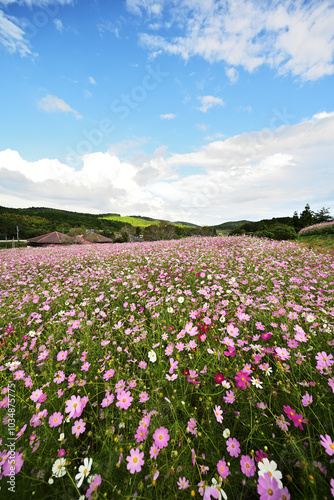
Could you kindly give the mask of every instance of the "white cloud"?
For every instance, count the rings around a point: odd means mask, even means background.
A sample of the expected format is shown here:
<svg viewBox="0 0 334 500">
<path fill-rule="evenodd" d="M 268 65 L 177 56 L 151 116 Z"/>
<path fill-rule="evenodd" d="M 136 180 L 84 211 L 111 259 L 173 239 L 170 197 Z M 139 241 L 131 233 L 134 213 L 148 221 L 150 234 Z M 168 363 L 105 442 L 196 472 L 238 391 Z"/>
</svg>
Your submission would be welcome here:
<svg viewBox="0 0 334 500">
<path fill-rule="evenodd" d="M 81 119 L 82 117 L 77 111 L 73 109 L 63 100 L 57 97 L 58 96 L 47 95 L 47 96 L 41 99 L 38 103 L 39 108 L 47 112 L 57 112 L 59 111 L 64 112 L 68 112 L 73 113 L 73 114 L 77 119 Z"/>
<path fill-rule="evenodd" d="M 94 85 L 96 85 L 96 83 L 95 79 L 91 76 L 89 78 L 89 82 Z"/>
<path fill-rule="evenodd" d="M 55 26 L 57 30 L 61 33 L 63 32 L 64 28 L 64 27 L 61 20 L 57 18 L 53 20 Z"/>
<path fill-rule="evenodd" d="M 231 83 L 232 84 L 236 83 L 239 77 L 239 75 L 238 71 L 234 68 L 233 67 L 231 68 L 226 68 L 225 73 L 226 75 L 229 79 Z"/>
<path fill-rule="evenodd" d="M 170 120 L 175 118 L 176 116 L 175 114 L 171 113 L 167 114 L 161 114 L 160 117 L 162 119 Z"/>
<path fill-rule="evenodd" d="M 197 123 L 196 126 L 197 129 L 203 131 L 204 131 L 208 130 L 209 126 L 207 124 L 201 123 Z"/>
<path fill-rule="evenodd" d="M 201 101 L 201 105 L 198 109 L 203 112 L 206 112 L 211 108 L 215 106 L 224 106 L 224 101 L 220 98 L 208 95 L 209 96 L 202 96 L 197 98 Z"/>
<path fill-rule="evenodd" d="M 8 52 L 13 53 L 18 52 L 22 56 L 31 55 L 30 43 L 25 38 L 25 34 L 23 30 L 18 25 L 18 21 L 16 17 L 10 16 L 6 16 L 3 11 L 0 10 L 0 43 Z"/>
<path fill-rule="evenodd" d="M 114 211 L 129 215 L 133 213 L 174 220 L 186 220 L 197 223 L 212 224 L 230 220 L 246 219 L 255 220 L 293 214 L 295 210 L 301 211 L 308 201 L 314 211 L 324 206 L 329 207 L 334 211 L 334 171 L 333 167 L 334 147 L 334 112 L 320 111 L 312 117 L 294 125 L 285 124 L 273 130 L 266 129 L 211 142 L 190 153 L 168 155 L 165 147 L 158 148 L 153 156 L 137 164 L 130 160 L 123 161 L 117 155 L 117 146 L 113 154 L 99 152 L 83 156 L 83 165 L 78 171 L 58 161 L 46 158 L 33 162 L 26 161 L 15 151 L 7 150 L 0 153 L 0 197 L 4 206 L 47 206 L 99 213 Z"/>
<path fill-rule="evenodd" d="M 36 55 L 31 52 L 31 45 L 29 41 L 40 29 L 38 22 L 34 22 L 34 18 L 31 20 L 24 18 L 19 18 L 7 15 L 0 8 L 0 46 L 4 47 L 10 53 L 17 53 L 21 56 L 28 56 Z M 27 6 L 31 8 L 38 8 L 40 12 L 36 11 L 35 14 L 40 14 L 50 22 L 57 11 L 59 5 L 67 5 L 73 3 L 74 0 L 0 0 L 0 6 L 7 7 L 16 4 L 20 6 Z M 54 19 L 53 22 L 58 30 L 62 32 L 63 26 L 59 19 Z M 53 6 L 52 13 L 48 8 L 49 4 Z"/>
<path fill-rule="evenodd" d="M 140 43 L 155 53 L 163 51 L 169 54 L 178 55 L 186 60 L 194 56 L 199 56 L 211 62 L 223 61 L 231 68 L 226 71 L 232 82 L 238 77 L 235 68 L 239 66 L 250 72 L 264 64 L 268 65 L 279 74 L 290 74 L 303 80 L 314 80 L 334 73 L 334 6 L 332 1 L 314 2 L 306 2 L 290 0 L 283 2 L 257 2 L 253 0 L 241 0 L 230 2 L 226 0 L 208 1 L 188 0 L 184 2 L 161 2 L 161 10 L 166 4 L 165 15 L 174 28 L 165 35 L 140 33 Z M 128 0 L 128 6 L 132 5 L 131 9 L 133 13 L 142 15 L 143 10 L 151 14 L 151 2 L 147 0 Z"/>
</svg>

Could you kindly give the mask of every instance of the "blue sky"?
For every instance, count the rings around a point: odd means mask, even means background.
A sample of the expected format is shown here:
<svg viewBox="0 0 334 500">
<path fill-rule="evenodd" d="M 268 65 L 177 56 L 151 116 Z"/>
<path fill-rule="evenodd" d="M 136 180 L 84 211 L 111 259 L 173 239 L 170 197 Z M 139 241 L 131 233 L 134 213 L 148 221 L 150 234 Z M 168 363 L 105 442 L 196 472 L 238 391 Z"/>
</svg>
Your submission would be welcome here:
<svg viewBox="0 0 334 500">
<path fill-rule="evenodd" d="M 177 0 L 0 0 L 1 127 L 0 140 L 0 204 L 9 207 L 44 206 L 96 213 L 116 212 L 125 215 L 142 215 L 207 224 L 240 219 L 256 220 L 299 213 L 308 202 L 315 211 L 324 206 L 334 212 L 334 1 L 311 1 Z"/>
</svg>

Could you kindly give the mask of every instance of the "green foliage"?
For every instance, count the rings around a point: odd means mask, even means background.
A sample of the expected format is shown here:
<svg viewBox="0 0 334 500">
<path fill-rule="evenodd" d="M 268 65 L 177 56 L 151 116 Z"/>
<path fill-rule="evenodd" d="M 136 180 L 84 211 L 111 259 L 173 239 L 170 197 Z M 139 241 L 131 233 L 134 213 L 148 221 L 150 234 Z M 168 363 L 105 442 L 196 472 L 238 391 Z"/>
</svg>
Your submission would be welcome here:
<svg viewBox="0 0 334 500">
<path fill-rule="evenodd" d="M 299 236 L 305 237 L 303 236 L 320 235 L 327 235 L 334 236 L 334 222 L 322 222 L 324 223 L 317 224 L 303 228 L 299 233 Z"/>
</svg>

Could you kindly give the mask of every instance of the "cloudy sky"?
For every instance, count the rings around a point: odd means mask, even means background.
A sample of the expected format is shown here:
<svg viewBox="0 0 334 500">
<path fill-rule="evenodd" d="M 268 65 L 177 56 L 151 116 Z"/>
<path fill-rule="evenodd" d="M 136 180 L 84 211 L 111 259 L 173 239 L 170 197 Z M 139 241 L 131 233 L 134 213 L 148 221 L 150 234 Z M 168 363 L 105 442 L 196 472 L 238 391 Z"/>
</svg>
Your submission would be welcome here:
<svg viewBox="0 0 334 500">
<path fill-rule="evenodd" d="M 334 0 L 109 0 L 0 0 L 0 205 L 10 207 L 42 206 L 95 213 L 117 212 L 123 215 L 138 215 L 208 224 L 241 219 L 256 220 L 278 216 L 291 216 L 296 209 L 300 213 L 308 202 L 314 211 L 326 206 L 334 214 Z"/>
</svg>

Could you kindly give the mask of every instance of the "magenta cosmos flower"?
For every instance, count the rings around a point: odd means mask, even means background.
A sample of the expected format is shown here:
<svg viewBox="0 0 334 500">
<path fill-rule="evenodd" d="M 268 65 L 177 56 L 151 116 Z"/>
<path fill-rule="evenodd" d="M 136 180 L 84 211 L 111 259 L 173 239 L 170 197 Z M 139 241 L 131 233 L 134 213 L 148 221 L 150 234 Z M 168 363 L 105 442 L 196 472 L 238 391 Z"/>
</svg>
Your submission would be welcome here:
<svg viewBox="0 0 334 500">
<path fill-rule="evenodd" d="M 127 409 L 130 407 L 133 400 L 133 398 L 131 395 L 130 391 L 124 391 L 124 390 L 117 394 L 117 398 L 118 400 L 116 404 L 116 406 L 122 409 Z"/>
<path fill-rule="evenodd" d="M 226 463 L 225 460 L 220 460 L 217 464 L 217 470 L 219 474 L 222 478 L 226 478 L 230 473 L 229 468 Z"/>
<path fill-rule="evenodd" d="M 163 427 L 161 427 L 157 429 L 156 430 L 153 435 L 154 442 L 157 447 L 161 449 L 167 446 L 170 438 L 168 431 L 169 430 Z"/>
<path fill-rule="evenodd" d="M 243 371 L 241 371 L 237 373 L 235 377 L 236 387 L 240 388 L 243 390 L 245 390 L 250 384 L 251 379 L 247 373 Z"/>
<path fill-rule="evenodd" d="M 128 461 L 127 468 L 130 472 L 132 475 L 136 472 L 140 472 L 142 467 L 143 464 L 144 466 L 144 459 L 143 461 L 144 453 L 145 452 L 140 452 L 139 448 L 135 448 L 137 449 L 131 449 L 130 451 L 130 455 L 125 459 Z"/>
<path fill-rule="evenodd" d="M 329 435 L 326 434 L 326 436 L 320 435 L 321 441 L 322 446 L 325 448 L 326 453 L 330 456 L 332 456 L 334 453 L 334 443 Z"/>
</svg>

